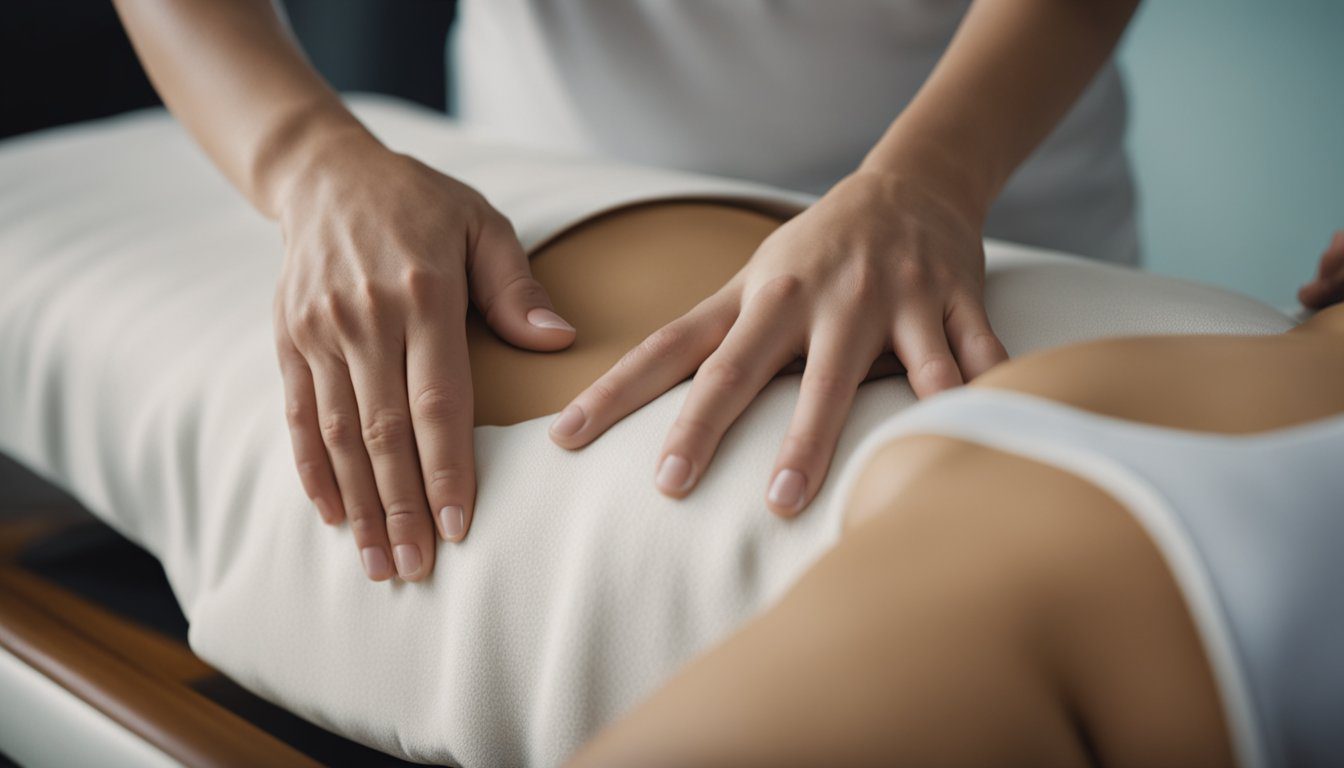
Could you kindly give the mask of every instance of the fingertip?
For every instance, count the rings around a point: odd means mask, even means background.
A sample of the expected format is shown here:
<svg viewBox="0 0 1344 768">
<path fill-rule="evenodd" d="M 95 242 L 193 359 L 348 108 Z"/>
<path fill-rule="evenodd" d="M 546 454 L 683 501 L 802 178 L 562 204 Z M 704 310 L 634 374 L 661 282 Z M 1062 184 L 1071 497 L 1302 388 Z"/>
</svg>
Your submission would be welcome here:
<svg viewBox="0 0 1344 768">
<path fill-rule="evenodd" d="M 1299 290 L 1297 296 L 1300 303 L 1305 307 L 1314 309 L 1319 307 L 1324 302 L 1324 298 L 1327 292 L 1327 288 L 1323 281 L 1317 280 L 1302 286 Z"/>
<path fill-rule="evenodd" d="M 451 543 L 460 543 L 466 536 L 470 526 L 471 514 L 463 505 L 448 505 L 441 508 L 436 516 L 436 521 L 439 534 L 442 539 Z"/>
<path fill-rule="evenodd" d="M 571 403 L 560 412 L 548 427 L 548 434 L 554 443 L 562 447 L 572 449 L 581 447 L 588 442 L 582 438 L 582 433 L 589 420 L 587 412 L 578 403 Z"/>
<path fill-rule="evenodd" d="M 1311 294 L 1311 289 L 1314 283 L 1307 283 L 1300 287 L 1296 295 L 1299 303 L 1310 308 L 1311 304 L 1310 300 Z"/>
<path fill-rule="evenodd" d="M 403 543 L 394 545 L 393 550 L 393 559 L 398 577 L 404 581 L 415 581 L 420 579 L 424 564 L 424 559 L 420 548 L 417 544 Z"/>
<path fill-rule="evenodd" d="M 537 329 L 562 331 L 571 334 L 575 334 L 575 328 L 552 310 L 544 307 L 536 307 L 526 312 L 526 318 L 529 324 Z"/>
<path fill-rule="evenodd" d="M 394 574 L 386 552 L 381 546 L 367 546 L 361 549 L 360 556 L 366 575 L 371 581 L 380 582 L 390 580 Z"/>
<path fill-rule="evenodd" d="M 804 512 L 810 503 L 810 501 L 804 501 L 800 506 L 794 507 L 783 507 L 772 504 L 767 501 L 767 509 L 775 516 L 783 520 L 791 520 L 796 518 Z"/>
<path fill-rule="evenodd" d="M 524 332 L 515 341 L 519 346 L 536 351 L 557 351 L 572 346 L 577 338 L 577 330 L 557 313 L 547 307 L 534 307 L 524 313 L 525 324 L 523 328 Z"/>
<path fill-rule="evenodd" d="M 316 498 L 312 500 L 322 521 L 328 525 L 334 526 L 340 524 L 344 519 L 344 511 L 342 505 L 334 505 L 328 500 L 321 498 Z"/>
<path fill-rule="evenodd" d="M 767 507 L 775 514 L 786 519 L 797 516 L 807 505 L 807 478 L 801 471 L 790 468 L 782 468 L 775 473 L 766 494 Z"/>
<path fill-rule="evenodd" d="M 696 479 L 696 473 L 694 465 L 690 460 L 679 454 L 672 453 L 667 455 L 660 460 L 655 475 L 655 486 L 663 495 L 677 499 L 685 498 L 694 487 Z"/>
</svg>

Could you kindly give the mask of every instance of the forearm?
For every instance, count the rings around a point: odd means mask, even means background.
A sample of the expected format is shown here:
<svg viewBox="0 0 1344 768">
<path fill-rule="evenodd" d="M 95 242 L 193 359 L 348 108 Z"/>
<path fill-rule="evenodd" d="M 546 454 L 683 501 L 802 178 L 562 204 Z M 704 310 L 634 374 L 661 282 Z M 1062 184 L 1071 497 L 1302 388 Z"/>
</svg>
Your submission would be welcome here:
<svg viewBox="0 0 1344 768">
<path fill-rule="evenodd" d="M 375 142 L 306 60 L 271 0 L 114 0 L 131 40 L 154 84 L 171 111 L 184 124 L 225 175 L 264 213 L 273 217 L 278 215 L 278 205 L 287 184 L 299 171 L 336 143 Z"/>
<path fill-rule="evenodd" d="M 974 3 L 945 54 L 921 90 L 864 160 L 863 170 L 891 171 L 915 169 L 939 180 L 961 202 L 985 212 L 1012 173 L 1055 126 L 1109 57 L 1136 7 L 1139 0 L 984 0 Z"/>
</svg>

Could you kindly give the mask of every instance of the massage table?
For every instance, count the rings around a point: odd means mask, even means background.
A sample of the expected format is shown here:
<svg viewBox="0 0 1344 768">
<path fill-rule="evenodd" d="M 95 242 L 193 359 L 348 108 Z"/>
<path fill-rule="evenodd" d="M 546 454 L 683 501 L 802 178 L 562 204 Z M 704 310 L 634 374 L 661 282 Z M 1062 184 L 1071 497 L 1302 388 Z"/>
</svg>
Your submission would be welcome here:
<svg viewBox="0 0 1344 768">
<path fill-rule="evenodd" d="M 778 597 L 839 535 L 843 507 L 831 481 L 805 515 L 786 523 L 766 513 L 760 492 L 797 393 L 798 376 L 776 378 L 730 432 L 695 495 L 678 503 L 651 488 L 653 454 L 687 390 L 683 384 L 623 421 L 583 452 L 563 452 L 546 439 L 546 419 L 475 430 L 480 496 L 472 534 L 464 545 L 442 547 L 434 577 L 424 584 L 370 583 L 361 574 L 346 528 L 321 526 L 293 471 L 270 330 L 272 291 L 283 255 L 278 228 L 248 208 L 165 113 L 148 111 L 0 142 L 0 451 L 71 494 L 95 519 L 43 512 L 5 523 L 0 550 L 0 749 L 33 764 L 302 764 L 373 758 L 481 766 L 555 765 L 676 670 Z M 649 200 L 717 200 L 784 215 L 798 211 L 809 198 L 757 185 L 509 147 L 466 132 L 442 116 L 384 97 L 351 97 L 352 108 L 385 142 L 477 187 L 511 220 L 528 249 L 599 213 Z M 1175 333 L 1277 334 L 1293 322 L 1275 309 L 1224 290 L 1004 243 L 988 242 L 987 303 L 991 320 L 1012 355 L 1102 336 Z M 111 548 L 110 568 L 141 558 L 146 602 L 170 593 L 183 614 L 175 631 L 135 620 L 135 595 L 110 602 L 73 588 L 31 554 L 85 537 Z M 833 476 L 873 427 L 915 401 L 903 377 L 889 377 L 863 386 L 839 446 Z M 142 565 L 145 551 L 164 571 Z"/>
</svg>

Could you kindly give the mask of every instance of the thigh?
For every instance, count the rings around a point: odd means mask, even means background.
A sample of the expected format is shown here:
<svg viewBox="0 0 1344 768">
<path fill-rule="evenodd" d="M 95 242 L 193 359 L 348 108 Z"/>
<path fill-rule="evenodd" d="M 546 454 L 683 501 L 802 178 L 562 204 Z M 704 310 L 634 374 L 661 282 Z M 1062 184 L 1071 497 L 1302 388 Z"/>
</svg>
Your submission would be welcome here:
<svg viewBox="0 0 1344 768">
<path fill-rule="evenodd" d="M 569 230 L 541 248 L 531 260 L 535 277 L 546 287 L 559 312 L 578 329 L 577 341 L 570 349 L 554 353 L 537 353 L 513 347 L 494 336 L 474 312 L 469 318 L 468 331 L 477 424 L 511 424 L 557 411 L 652 332 L 680 316 L 727 283 L 780 221 L 752 211 L 721 204 L 684 202 L 647 204 L 610 213 Z"/>
<path fill-rule="evenodd" d="M 856 491 L 856 501 L 878 511 L 850 531 L 776 606 L 693 664 L 623 722 L 603 735 L 579 762 L 590 765 L 1083 765 L 1097 761 L 1119 765 L 1218 765 L 1229 760 L 1216 694 L 1202 652 L 1174 583 L 1155 548 L 1127 513 L 1096 488 L 1063 472 L 1025 460 L 945 438 L 906 438 L 876 455 Z M 911 475 L 904 472 L 912 463 L 925 465 Z"/>
<path fill-rule="evenodd" d="M 962 564 L 961 575 L 978 583 L 980 592 L 1006 604 L 1022 624 L 1009 632 L 1026 632 L 1057 703 L 1065 708 L 1073 728 L 1070 736 L 1100 765 L 1231 765 L 1232 759 L 1222 706 L 1212 671 L 1181 591 L 1159 549 L 1129 510 L 1091 483 L 1058 468 L 984 446 L 942 436 L 911 436 L 894 441 L 873 456 L 852 491 L 846 538 L 864 538 L 884 531 L 889 539 L 908 539 L 920 526 L 940 531 L 950 540 L 944 550 Z"/>
</svg>

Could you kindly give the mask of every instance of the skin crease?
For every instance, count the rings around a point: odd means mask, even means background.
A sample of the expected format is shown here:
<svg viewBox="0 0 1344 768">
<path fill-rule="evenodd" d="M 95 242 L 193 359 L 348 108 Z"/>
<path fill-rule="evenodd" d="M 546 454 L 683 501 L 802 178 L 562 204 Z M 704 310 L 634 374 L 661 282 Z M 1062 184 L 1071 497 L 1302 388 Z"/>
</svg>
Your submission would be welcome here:
<svg viewBox="0 0 1344 768">
<path fill-rule="evenodd" d="M 691 664 L 645 702 L 597 737 L 570 764 L 576 766 L 1046 765 L 1221 766 L 1233 764 L 1229 735 L 1212 673 L 1180 593 L 1159 551 L 1127 510 L 1093 485 L 1057 468 L 950 437 L 914 435 L 892 441 L 869 461 L 854 490 L 842 539 L 771 609 Z M 1115 417 L 1171 428 L 1238 435 L 1291 426 L 1344 413 L 1344 304 L 1325 310 L 1292 332 L 1270 337 L 1162 337 L 1113 339 L 1049 350 L 1003 365 L 974 384 L 1021 391 Z"/>
<path fill-rule="evenodd" d="M 306 61 L 273 5 L 266 0 L 116 0 L 117 9 L 159 93 L 223 172 L 262 212 L 281 221 L 287 252 L 275 304 L 276 343 L 296 464 L 305 489 L 326 522 L 350 521 L 362 565 L 371 579 L 424 579 L 434 568 L 435 536 L 461 541 L 471 524 L 475 498 L 467 317 L 474 305 L 496 335 L 521 348 L 555 352 L 576 340 L 534 278 L 508 223 L 473 190 L 383 146 L 350 114 Z M 726 430 L 771 376 L 806 355 L 802 398 L 771 478 L 762 479 L 769 507 L 788 516 L 805 508 L 824 478 L 854 390 L 886 348 L 894 350 L 922 396 L 971 379 L 1005 357 L 982 308 L 984 215 L 1011 173 L 1058 121 L 1112 51 L 1138 0 L 989 0 L 975 2 L 935 72 L 862 163 L 810 210 L 779 230 L 709 302 L 672 321 L 636 354 L 578 395 L 552 435 L 565 448 L 580 448 L 641 404 L 699 370 L 686 410 L 672 427 L 655 480 L 670 495 L 690 493 Z"/>
</svg>

